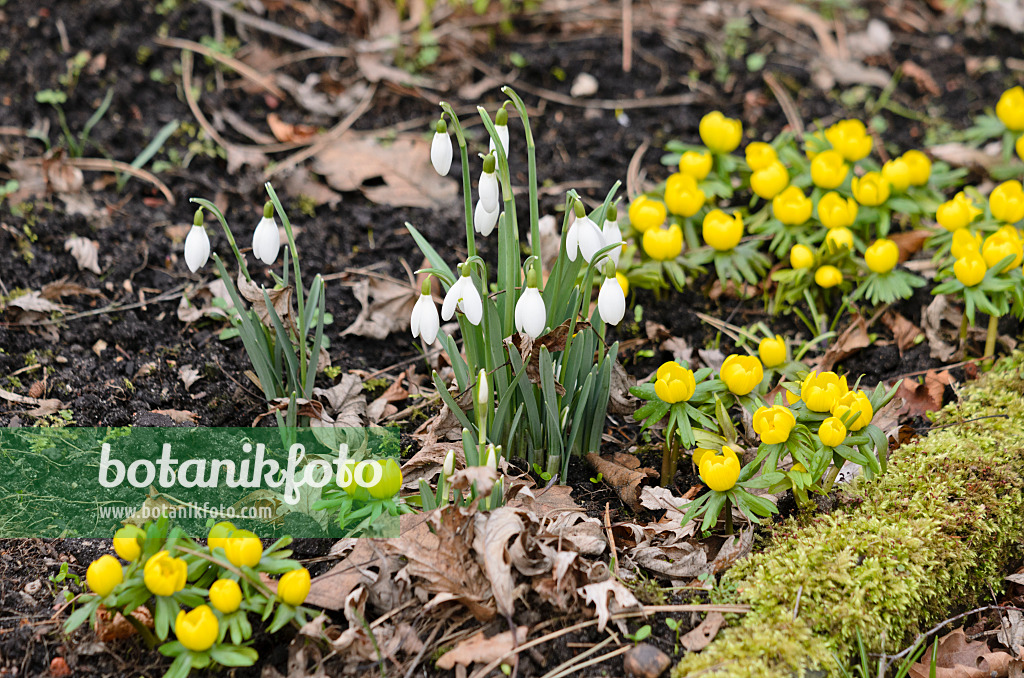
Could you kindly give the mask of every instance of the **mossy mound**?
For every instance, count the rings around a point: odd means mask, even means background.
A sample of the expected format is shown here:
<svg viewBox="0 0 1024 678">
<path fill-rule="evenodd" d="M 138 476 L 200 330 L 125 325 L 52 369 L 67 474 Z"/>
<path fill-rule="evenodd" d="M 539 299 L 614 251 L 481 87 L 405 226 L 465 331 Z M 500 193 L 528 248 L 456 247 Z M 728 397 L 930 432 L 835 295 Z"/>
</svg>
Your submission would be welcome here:
<svg viewBox="0 0 1024 678">
<path fill-rule="evenodd" d="M 872 482 L 857 481 L 848 491 L 851 499 L 831 515 L 813 517 L 802 525 L 790 520 L 778 529 L 771 547 L 738 563 L 726 576 L 726 585 L 735 584 L 739 601 L 752 605 L 752 610 L 702 652 L 686 656 L 673 671 L 673 678 L 695 675 L 729 678 L 803 675 L 811 669 L 836 675 L 836 656 L 849 657 L 859 631 L 870 650 L 894 652 L 906 646 L 921 629 L 945 617 L 949 611 L 990 597 L 988 585 L 998 588 L 1009 559 L 1019 558 L 1024 536 L 1024 353 L 1015 353 L 962 393 L 961 403 L 944 408 L 928 436 L 893 452 L 886 475 Z"/>
</svg>

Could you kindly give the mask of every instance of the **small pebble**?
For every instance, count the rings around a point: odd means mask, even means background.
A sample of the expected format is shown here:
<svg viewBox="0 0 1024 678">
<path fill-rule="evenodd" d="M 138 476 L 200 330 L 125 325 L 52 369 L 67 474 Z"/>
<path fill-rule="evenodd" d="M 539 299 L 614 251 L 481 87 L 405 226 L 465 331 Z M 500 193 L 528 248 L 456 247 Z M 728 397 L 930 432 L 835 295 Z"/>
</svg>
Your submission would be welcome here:
<svg viewBox="0 0 1024 678">
<path fill-rule="evenodd" d="M 624 669 L 627 675 L 637 678 L 657 678 L 667 670 L 671 663 L 669 656 L 659 649 L 651 645 L 643 643 L 634 647 L 624 655 Z"/>
<path fill-rule="evenodd" d="M 37 579 L 25 585 L 24 590 L 28 595 L 33 595 L 39 592 L 42 587 L 42 581 Z"/>
<path fill-rule="evenodd" d="M 50 668 L 50 674 L 56 678 L 63 678 L 71 675 L 71 670 L 66 661 L 63 657 L 56 657 L 51 661 Z"/>
<path fill-rule="evenodd" d="M 570 90 L 570 95 L 577 98 L 582 97 L 588 97 L 594 95 L 598 90 L 598 82 L 596 78 L 588 73 L 580 73 L 575 79 Z"/>
</svg>

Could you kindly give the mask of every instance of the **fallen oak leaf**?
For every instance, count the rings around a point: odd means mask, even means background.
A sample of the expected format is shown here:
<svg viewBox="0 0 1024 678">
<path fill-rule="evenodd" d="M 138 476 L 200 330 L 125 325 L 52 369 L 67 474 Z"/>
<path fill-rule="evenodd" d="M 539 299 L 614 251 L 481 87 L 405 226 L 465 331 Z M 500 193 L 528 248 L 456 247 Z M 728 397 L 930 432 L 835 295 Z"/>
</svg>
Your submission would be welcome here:
<svg viewBox="0 0 1024 678">
<path fill-rule="evenodd" d="M 650 469 L 644 469 L 640 470 L 629 468 L 616 460 L 614 461 L 606 459 L 595 453 L 587 453 L 586 459 L 598 473 L 602 474 L 603 482 L 613 488 L 625 504 L 633 511 L 639 511 L 641 507 L 639 499 L 640 493 L 640 486 L 648 477 L 657 477 L 657 472 Z"/>
<path fill-rule="evenodd" d="M 963 629 L 957 629 L 940 639 L 936 659 L 935 678 L 987 678 L 991 676 L 1007 676 L 1013 658 L 1005 652 L 992 652 L 988 647 L 987 643 L 979 641 L 973 642 L 968 640 Z M 926 653 L 919 662 L 911 667 L 908 674 L 912 678 L 927 678 L 931 675 L 930 670 L 931 658 L 930 653 Z"/>
<path fill-rule="evenodd" d="M 376 339 L 384 339 L 390 334 L 408 329 L 413 308 L 420 295 L 419 289 L 408 283 L 404 283 L 395 279 L 373 276 L 359 280 L 352 285 L 352 292 L 361 307 L 360 312 L 352 324 L 342 331 L 343 336 L 351 334 Z"/>
<path fill-rule="evenodd" d="M 920 382 L 910 379 L 904 379 L 901 383 L 896 395 L 904 399 L 904 404 L 899 413 L 910 416 L 923 416 L 930 411 L 936 411 L 942 407 L 944 390 L 946 385 L 952 385 L 954 381 L 948 370 L 940 372 L 931 369 L 924 375 L 924 379 Z"/>
<path fill-rule="evenodd" d="M 528 635 L 528 626 L 518 626 L 514 637 L 511 631 L 506 631 L 487 638 L 482 630 L 468 639 L 460 641 L 453 649 L 440 656 L 436 663 L 437 668 L 444 670 L 454 669 L 456 665 L 467 667 L 474 663 L 487 664 L 500 659 L 513 652 L 518 645 L 524 644 Z"/>
<path fill-rule="evenodd" d="M 602 582 L 588 584 L 576 590 L 587 602 L 594 605 L 598 619 L 598 631 L 603 633 L 612 614 L 624 611 L 643 608 L 641 603 L 624 585 L 614 578 L 610 578 Z"/>
<path fill-rule="evenodd" d="M 900 354 L 918 343 L 924 338 L 923 331 L 912 322 L 899 313 L 892 311 L 885 312 L 880 320 L 890 329 L 896 342 Z"/>
</svg>

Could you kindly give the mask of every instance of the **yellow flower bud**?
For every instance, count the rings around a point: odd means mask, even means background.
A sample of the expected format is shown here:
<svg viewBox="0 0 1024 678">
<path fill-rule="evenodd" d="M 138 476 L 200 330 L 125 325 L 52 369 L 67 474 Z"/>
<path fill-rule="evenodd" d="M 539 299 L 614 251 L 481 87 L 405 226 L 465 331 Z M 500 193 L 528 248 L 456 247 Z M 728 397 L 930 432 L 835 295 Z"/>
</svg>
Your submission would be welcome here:
<svg viewBox="0 0 1024 678">
<path fill-rule="evenodd" d="M 682 252 L 683 242 L 682 232 L 678 224 L 672 224 L 666 229 L 656 228 L 645 231 L 642 240 L 642 247 L 645 253 L 654 260 L 663 261 L 674 259 Z"/>
<path fill-rule="evenodd" d="M 772 199 L 784 189 L 789 183 L 789 174 L 782 162 L 774 161 L 764 168 L 756 171 L 751 175 L 750 180 L 751 189 L 760 197 L 766 200 Z"/>
<path fill-rule="evenodd" d="M 1016 153 L 1021 160 L 1024 161 L 1024 134 L 1020 135 L 1015 144 Z"/>
<path fill-rule="evenodd" d="M 820 199 L 817 208 L 819 221 L 827 228 L 848 228 L 855 222 L 859 209 L 857 202 L 852 198 L 844 198 L 838 193 L 833 191 L 826 194 Z"/>
<path fill-rule="evenodd" d="M 696 385 L 694 375 L 690 369 L 684 368 L 674 361 L 669 361 L 660 366 L 656 374 L 655 391 L 657 395 L 662 401 L 672 404 L 689 400 L 693 396 Z"/>
<path fill-rule="evenodd" d="M 927 184 L 930 177 L 932 167 L 930 159 L 923 152 L 916 150 L 909 150 L 901 156 L 902 160 L 906 163 L 909 170 L 910 184 L 914 186 L 922 186 Z"/>
<path fill-rule="evenodd" d="M 792 406 L 801 400 L 801 398 L 799 395 L 795 394 L 787 389 L 783 389 L 785 398 L 788 404 Z"/>
<path fill-rule="evenodd" d="M 986 238 L 983 243 L 981 253 L 988 268 L 992 268 L 1000 261 L 1006 257 L 1013 256 L 1014 258 L 1007 268 L 1019 267 L 1024 256 L 1024 248 L 1016 228 L 1008 225 L 1001 228 Z"/>
<path fill-rule="evenodd" d="M 843 184 L 849 172 L 849 166 L 842 155 L 837 150 L 826 150 L 816 155 L 811 163 L 810 170 L 813 183 L 817 186 L 824 189 L 835 189 Z"/>
<path fill-rule="evenodd" d="M 911 182 L 910 166 L 900 157 L 889 161 L 884 164 L 882 170 L 882 175 L 890 184 L 893 191 L 902 192 L 908 188 Z"/>
<path fill-rule="evenodd" d="M 740 396 L 747 395 L 759 385 L 763 379 L 763 367 L 758 357 L 736 354 L 727 356 L 720 369 L 720 377 L 730 392 Z"/>
<path fill-rule="evenodd" d="M 698 181 L 705 179 L 710 172 L 712 167 L 713 157 L 710 152 L 700 152 L 691 150 L 683 153 L 680 159 L 679 166 L 680 172 L 691 176 Z"/>
<path fill-rule="evenodd" d="M 989 197 L 989 204 L 992 215 L 997 220 L 1013 224 L 1024 219 L 1024 188 L 1019 180 L 1011 180 L 1002 183 L 993 190 Z"/>
<path fill-rule="evenodd" d="M 661 202 L 645 196 L 639 196 L 629 206 L 628 213 L 630 222 L 634 229 L 643 232 L 661 226 L 667 217 L 667 211 L 665 205 Z"/>
<path fill-rule="evenodd" d="M 111 593 L 115 587 L 123 582 L 123 573 L 121 565 L 114 556 L 107 554 L 95 560 L 89 565 L 86 574 L 86 579 L 90 589 L 100 597 L 104 597 Z"/>
<path fill-rule="evenodd" d="M 952 236 L 951 251 L 952 256 L 956 259 L 961 258 L 970 252 L 980 253 L 983 242 L 983 235 L 980 233 L 974 234 L 967 228 L 962 228 L 954 231 Z"/>
<path fill-rule="evenodd" d="M 830 265 L 826 265 L 818 268 L 815 274 L 815 283 L 820 287 L 827 289 L 837 286 L 842 282 L 843 278 L 842 273 L 837 267 Z"/>
<path fill-rule="evenodd" d="M 367 489 L 372 497 L 376 499 L 387 499 L 391 498 L 400 491 L 403 480 L 401 469 L 396 460 L 392 458 L 376 462 L 382 469 L 382 473 L 380 481 Z"/>
<path fill-rule="evenodd" d="M 762 142 L 752 142 L 745 148 L 745 155 L 747 163 L 752 171 L 756 171 L 765 168 L 774 161 L 778 160 L 778 156 L 774 148 L 769 144 Z"/>
<path fill-rule="evenodd" d="M 616 272 L 616 279 L 622 289 L 624 297 L 627 296 L 630 288 L 629 281 L 626 275 L 620 272 Z"/>
<path fill-rule="evenodd" d="M 701 460 L 705 454 L 709 454 L 713 455 L 717 453 L 713 450 L 698 447 L 693 450 L 691 457 L 692 463 L 699 468 L 699 465 Z"/>
<path fill-rule="evenodd" d="M 699 473 L 702 480 L 711 490 L 725 492 L 733 488 L 738 480 L 741 469 L 739 460 L 735 451 L 727 445 L 723 447 L 720 455 L 709 450 L 701 456 L 699 467 Z"/>
<path fill-rule="evenodd" d="M 209 649 L 217 640 L 219 633 L 219 622 L 209 606 L 202 605 L 186 613 L 183 609 L 179 611 L 175 621 L 175 634 L 183 646 L 189 650 L 196 652 L 202 652 Z"/>
<path fill-rule="evenodd" d="M 954 262 L 954 272 L 957 280 L 967 287 L 972 287 L 982 282 L 987 271 L 986 263 L 982 255 L 976 252 L 969 252 Z"/>
<path fill-rule="evenodd" d="M 853 162 L 864 158 L 871 152 L 873 141 L 867 131 L 863 122 L 856 119 L 848 119 L 837 122 L 825 131 L 825 136 L 832 146 L 836 150 L 848 161 Z"/>
<path fill-rule="evenodd" d="M 790 264 L 793 269 L 801 269 L 813 267 L 815 260 L 815 256 L 813 251 L 808 246 L 801 244 L 796 244 L 791 247 L 789 258 L 790 258 Z"/>
<path fill-rule="evenodd" d="M 207 542 L 208 546 L 211 550 L 218 547 L 225 548 L 226 540 L 236 529 L 232 522 L 222 521 L 212 526 L 208 534 Z"/>
<path fill-rule="evenodd" d="M 788 408 L 776 405 L 770 407 L 762 406 L 753 415 L 753 429 L 760 437 L 762 443 L 769 445 L 781 443 L 787 440 L 796 423 L 795 415 Z"/>
<path fill-rule="evenodd" d="M 239 584 L 235 581 L 231 579 L 218 579 L 209 587 L 209 598 L 211 603 L 216 609 L 225 614 L 231 613 L 235 611 L 239 608 L 242 598 L 242 593 Z"/>
<path fill-rule="evenodd" d="M 742 217 L 737 213 L 730 216 L 721 210 L 716 209 L 709 212 L 703 219 L 702 230 L 703 239 L 710 246 L 719 251 L 728 251 L 738 245 L 743 235 L 743 224 Z"/>
<path fill-rule="evenodd" d="M 853 177 L 851 186 L 854 197 L 861 205 L 870 206 L 877 206 L 882 204 L 889 198 L 891 191 L 890 182 L 877 172 L 869 172 L 861 177 Z"/>
<path fill-rule="evenodd" d="M 143 572 L 145 585 L 152 594 L 159 596 L 170 596 L 184 588 L 186 582 L 188 566 L 184 559 L 171 557 L 168 551 L 162 550 L 153 555 L 146 561 Z"/>
<path fill-rule="evenodd" d="M 698 186 L 695 178 L 687 174 L 681 173 L 675 173 L 667 179 L 665 191 L 665 203 L 669 211 L 673 214 L 685 217 L 693 216 L 702 208 L 706 200 L 706 195 Z"/>
<path fill-rule="evenodd" d="M 801 397 L 808 409 L 814 412 L 829 412 L 838 400 L 849 391 L 846 376 L 839 377 L 836 373 L 829 371 L 819 373 L 813 371 L 805 377 L 801 385 Z"/>
<path fill-rule="evenodd" d="M 859 413 L 854 420 L 847 421 L 846 428 L 850 431 L 859 431 L 871 423 L 874 414 L 870 399 L 863 391 L 849 391 L 838 399 L 831 409 L 832 415 L 841 420 L 848 420 L 855 413 Z"/>
<path fill-rule="evenodd" d="M 774 338 L 766 337 L 759 342 L 758 353 L 761 361 L 765 367 L 772 368 L 782 364 L 787 360 L 787 348 L 785 340 L 778 334 Z"/>
<path fill-rule="evenodd" d="M 824 420 L 820 425 L 818 435 L 823 445 L 830 447 L 835 447 L 842 444 L 845 440 L 847 432 L 846 428 L 838 417 L 832 416 Z"/>
<path fill-rule="evenodd" d="M 127 525 L 116 531 L 113 540 L 113 547 L 118 556 L 127 561 L 133 561 L 139 558 L 142 549 L 137 538 L 144 538 L 145 534 L 143 530 L 136 526 L 132 525 Z"/>
<path fill-rule="evenodd" d="M 870 270 L 876 273 L 886 273 L 890 271 L 895 267 L 899 260 L 899 249 L 894 241 L 887 239 L 878 239 L 868 247 L 865 253 L 865 260 L 867 265 Z"/>
<path fill-rule="evenodd" d="M 944 203 L 937 208 L 936 217 L 939 224 L 948 231 L 952 232 L 965 227 L 984 211 L 977 208 L 965 192 L 961 191 L 951 200 Z"/>
<path fill-rule="evenodd" d="M 1024 131 L 1024 88 L 1017 86 L 1005 91 L 1001 96 L 996 106 L 995 111 L 997 116 L 1009 130 L 1017 132 Z"/>
<path fill-rule="evenodd" d="M 830 252 L 836 252 L 845 247 L 852 251 L 854 244 L 854 239 L 853 234 L 848 228 L 842 227 L 829 229 L 826 234 L 825 241 L 827 247 Z"/>
<path fill-rule="evenodd" d="M 262 545 L 258 537 L 248 530 L 236 530 L 227 539 L 224 547 L 228 559 L 233 565 L 253 567 L 259 563 L 262 556 Z"/>
<path fill-rule="evenodd" d="M 699 134 L 704 144 L 712 151 L 718 153 L 730 153 L 739 146 L 742 136 L 742 125 L 739 120 L 727 118 L 719 111 L 713 111 L 702 118 L 699 124 Z"/>
<path fill-rule="evenodd" d="M 279 598 L 288 605 L 297 606 L 302 604 L 305 600 L 310 590 L 311 583 L 309 571 L 305 568 L 301 568 L 285 573 L 278 582 L 277 593 Z"/>
<path fill-rule="evenodd" d="M 772 208 L 775 218 L 785 225 L 802 225 L 810 218 L 813 207 L 812 201 L 804 195 L 803 191 L 792 184 L 772 199 Z"/>
</svg>

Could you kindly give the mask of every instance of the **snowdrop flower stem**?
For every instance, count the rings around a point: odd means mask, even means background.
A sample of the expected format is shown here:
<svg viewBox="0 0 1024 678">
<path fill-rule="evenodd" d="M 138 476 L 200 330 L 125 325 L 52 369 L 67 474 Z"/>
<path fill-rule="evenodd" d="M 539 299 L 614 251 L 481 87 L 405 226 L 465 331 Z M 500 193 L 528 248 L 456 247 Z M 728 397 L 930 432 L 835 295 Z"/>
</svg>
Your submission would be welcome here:
<svg viewBox="0 0 1024 678">
<path fill-rule="evenodd" d="M 539 224 L 538 183 L 536 167 L 536 147 L 525 104 L 516 92 L 506 85 L 501 91 L 511 100 L 513 105 L 517 110 L 524 129 L 526 143 L 528 166 L 530 221 L 530 230 L 533 252 L 542 262 L 541 240 Z"/>
</svg>

